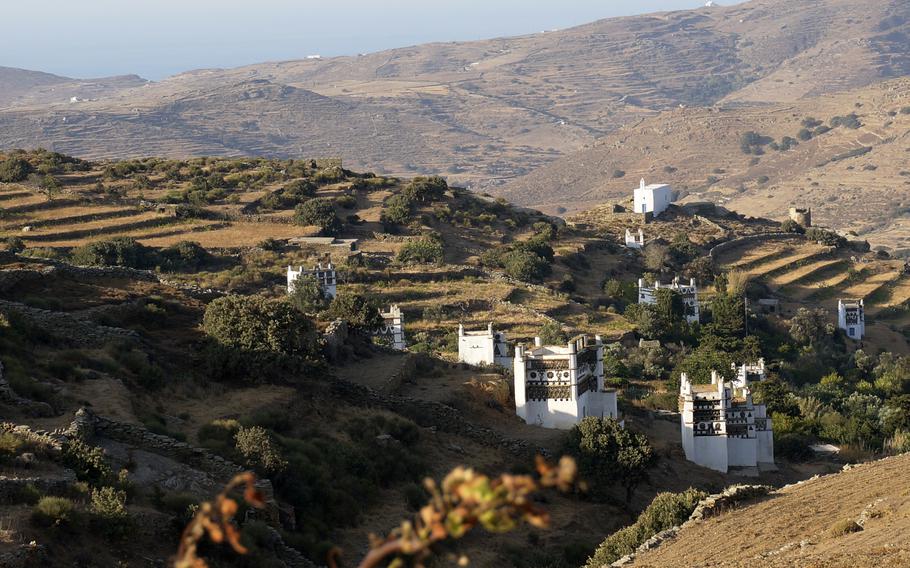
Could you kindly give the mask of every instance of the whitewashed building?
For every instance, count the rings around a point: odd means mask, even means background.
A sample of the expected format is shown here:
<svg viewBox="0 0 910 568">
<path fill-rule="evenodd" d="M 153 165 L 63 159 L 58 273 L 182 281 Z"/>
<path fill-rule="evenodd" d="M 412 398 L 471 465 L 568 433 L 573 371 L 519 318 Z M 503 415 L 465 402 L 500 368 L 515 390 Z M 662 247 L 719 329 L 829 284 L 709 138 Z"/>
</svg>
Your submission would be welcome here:
<svg viewBox="0 0 910 568">
<path fill-rule="evenodd" d="M 655 281 L 652 285 L 648 285 L 643 278 L 638 279 L 639 298 L 638 303 L 643 304 L 657 304 L 657 298 L 658 290 L 663 289 L 669 289 L 679 294 L 682 298 L 685 318 L 688 323 L 698 323 L 700 320 L 700 309 L 698 297 L 698 291 L 695 279 L 690 279 L 689 284 L 682 284 L 677 276 L 670 284 L 662 285 L 659 281 Z"/>
<path fill-rule="evenodd" d="M 513 366 L 513 359 L 505 333 L 494 331 L 492 322 L 485 330 L 475 331 L 465 331 L 464 326 L 460 324 L 458 330 L 458 349 L 459 361 L 470 365 L 481 366 L 495 365 L 511 370 Z"/>
<path fill-rule="evenodd" d="M 534 348 L 516 345 L 513 365 L 516 414 L 528 423 L 554 429 L 570 429 L 582 419 L 589 416 L 618 419 L 617 396 L 615 391 L 604 389 L 603 355 L 605 348 L 600 337 L 579 336 L 571 340 L 564 346 L 543 346 L 539 338 L 535 339 Z"/>
<path fill-rule="evenodd" d="M 625 247 L 632 249 L 640 249 L 644 248 L 645 240 L 643 228 L 638 230 L 637 234 L 633 233 L 630 229 L 626 229 L 625 234 Z"/>
<path fill-rule="evenodd" d="M 302 266 L 296 269 L 290 265 L 287 270 L 287 288 L 289 294 L 294 292 L 297 279 L 303 276 L 311 276 L 315 278 L 317 283 L 327 299 L 331 300 L 335 298 L 337 294 L 337 275 L 334 265 L 330 262 L 324 265 L 320 262 L 314 269 L 307 269 Z"/>
<path fill-rule="evenodd" d="M 839 300 L 838 307 L 838 327 L 846 332 L 848 337 L 855 340 L 861 340 L 865 335 L 865 325 L 864 300 L 860 299 L 858 300 Z"/>
<path fill-rule="evenodd" d="M 748 363 L 737 366 L 735 363 L 731 366 L 736 373 L 736 377 L 733 381 L 733 386 L 737 388 L 742 388 L 747 387 L 753 383 L 764 381 L 767 378 L 764 358 L 759 358 L 756 363 Z"/>
<path fill-rule="evenodd" d="M 407 346 L 405 338 L 403 323 L 403 315 L 401 310 L 398 305 L 391 305 L 388 311 L 380 310 L 380 314 L 383 318 L 383 322 L 381 326 L 372 332 L 373 337 L 378 338 L 385 344 L 393 349 L 401 351 L 405 350 Z"/>
<path fill-rule="evenodd" d="M 642 178 L 640 182 L 640 186 L 634 190 L 634 198 L 633 209 L 635 213 L 650 213 L 655 217 L 659 216 L 662 212 L 666 210 L 673 201 L 673 195 L 672 188 L 666 184 L 654 184 L 646 185 L 645 180 Z"/>
<path fill-rule="evenodd" d="M 748 387 L 737 387 L 731 382 L 726 382 L 714 371 L 711 385 L 692 384 L 686 374 L 681 374 L 680 397 L 681 429 L 682 444 L 687 459 L 704 467 L 726 473 L 732 468 L 739 468 L 756 472 L 774 467 L 773 430 L 765 405 L 757 405 L 753 403 L 751 391 Z"/>
</svg>

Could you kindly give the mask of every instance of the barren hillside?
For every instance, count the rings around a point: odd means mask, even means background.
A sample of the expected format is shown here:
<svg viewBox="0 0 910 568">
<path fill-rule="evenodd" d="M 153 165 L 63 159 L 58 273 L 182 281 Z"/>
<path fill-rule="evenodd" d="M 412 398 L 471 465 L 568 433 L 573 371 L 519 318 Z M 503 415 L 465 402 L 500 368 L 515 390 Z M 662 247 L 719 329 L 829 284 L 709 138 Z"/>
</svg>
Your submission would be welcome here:
<svg viewBox="0 0 910 568">
<path fill-rule="evenodd" d="M 576 211 L 629 196 L 640 178 L 671 183 L 687 201 L 713 201 L 745 214 L 783 220 L 791 204 L 812 207 L 815 222 L 856 233 L 873 243 L 899 249 L 907 247 L 906 207 L 909 199 L 905 163 L 910 122 L 910 84 L 903 78 L 853 91 L 789 103 L 755 106 L 725 105 L 708 108 L 688 108 L 665 112 L 603 138 L 593 147 L 555 162 L 507 185 L 496 193 L 516 202 L 536 205 L 548 211 Z M 761 137 L 759 147 L 741 148 L 742 137 L 750 131 Z M 857 120 L 846 126 L 834 126 L 853 114 Z"/>
<path fill-rule="evenodd" d="M 154 153 L 180 157 L 196 155 L 260 155 L 295 156 L 316 151 L 342 157 L 353 166 L 380 169 L 390 173 L 445 172 L 455 181 L 479 188 L 496 186 L 579 149 L 605 135 L 666 109 L 728 101 L 749 102 L 786 101 L 859 87 L 904 74 L 908 67 L 906 32 L 908 8 L 904 2 L 877 0 L 872 2 L 756 0 L 745 4 L 604 20 L 562 31 L 484 41 L 422 45 L 361 56 L 261 64 L 236 69 L 192 71 L 151 85 L 135 77 L 79 82 L 51 76 L 31 77 L 35 87 L 22 89 L 22 81 L 0 80 L 0 147 L 41 146 L 89 157 L 129 157 Z"/>
<path fill-rule="evenodd" d="M 810 566 L 822 568 L 867 566 L 898 567 L 910 564 L 910 533 L 907 526 L 910 501 L 906 491 L 910 478 L 910 455 L 903 455 L 812 480 L 773 493 L 763 501 L 699 523 L 684 529 L 677 537 L 655 550 L 640 555 L 630 566 L 641 567 L 692 566 L 737 567 L 765 566 L 770 567 Z M 844 534 L 839 529 L 848 519 L 856 522 L 863 528 Z"/>
</svg>

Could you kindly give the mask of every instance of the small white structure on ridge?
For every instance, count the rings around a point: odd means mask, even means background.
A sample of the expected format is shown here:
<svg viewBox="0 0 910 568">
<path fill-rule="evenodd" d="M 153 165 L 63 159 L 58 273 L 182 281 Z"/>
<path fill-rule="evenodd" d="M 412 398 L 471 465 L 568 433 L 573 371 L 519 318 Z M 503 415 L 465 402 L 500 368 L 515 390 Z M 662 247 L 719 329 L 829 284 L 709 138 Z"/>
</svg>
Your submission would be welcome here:
<svg viewBox="0 0 910 568">
<path fill-rule="evenodd" d="M 865 334 L 864 300 L 860 299 L 858 300 L 839 300 L 838 307 L 838 327 L 846 332 L 848 337 L 855 340 L 861 340 Z"/>
<path fill-rule="evenodd" d="M 748 363 L 738 366 L 735 363 L 731 365 L 736 373 L 736 378 L 732 381 L 734 388 L 742 388 L 747 387 L 753 383 L 764 381 L 767 378 L 764 358 L 759 358 L 757 363 Z"/>
<path fill-rule="evenodd" d="M 392 305 L 388 311 L 379 310 L 383 320 L 383 324 L 373 332 L 373 336 L 381 338 L 393 349 L 401 351 L 405 350 L 407 346 L 406 344 L 403 325 L 403 315 L 398 305 Z"/>
<path fill-rule="evenodd" d="M 297 269 L 293 267 L 289 266 L 287 270 L 287 287 L 289 295 L 294 292 L 296 285 L 296 281 L 302 276 L 311 276 L 315 278 L 326 299 L 333 300 L 337 294 L 337 276 L 334 265 L 330 262 L 324 265 L 320 262 L 314 269 L 306 269 L 302 266 Z"/>
<path fill-rule="evenodd" d="M 566 346 L 543 346 L 539 338 L 535 339 L 535 347 L 526 349 L 523 345 L 516 345 L 513 365 L 516 412 L 526 423 L 554 429 L 569 429 L 588 416 L 618 419 L 617 396 L 615 391 L 604 389 L 603 355 L 605 348 L 600 337 L 579 336 L 569 341 Z"/>
<path fill-rule="evenodd" d="M 685 318 L 688 323 L 698 323 L 700 320 L 700 311 L 697 287 L 696 282 L 694 278 L 690 279 L 689 284 L 681 284 L 679 278 L 675 277 L 671 284 L 664 285 L 657 281 L 651 286 L 647 285 L 643 278 L 638 279 L 639 297 L 638 303 L 643 304 L 657 304 L 657 298 L 658 290 L 663 289 L 669 289 L 681 295 L 683 301 Z"/>
<path fill-rule="evenodd" d="M 746 468 L 757 471 L 774 468 L 773 427 L 765 406 L 753 404 L 751 391 L 748 387 L 738 388 L 724 381 L 716 372 L 712 372 L 712 385 L 692 384 L 685 373 L 681 374 L 680 397 L 681 427 L 682 443 L 687 459 L 704 467 L 725 473 L 731 468 Z"/>
<path fill-rule="evenodd" d="M 641 249 L 644 247 L 645 241 L 644 233 L 643 229 L 639 229 L 637 235 L 633 233 L 630 229 L 626 229 L 625 234 L 625 247 L 632 249 Z"/>
<path fill-rule="evenodd" d="M 510 349 L 504 332 L 494 332 L 492 322 L 486 329 L 481 331 L 465 331 L 464 326 L 459 323 L 458 334 L 458 347 L 459 361 L 465 363 L 476 366 L 495 365 L 511 370 L 513 364 L 513 358 L 510 354 Z"/>
<path fill-rule="evenodd" d="M 652 213 L 655 218 L 666 210 L 673 201 L 672 188 L 666 184 L 656 184 L 646 185 L 643 177 L 640 182 L 640 187 L 634 190 L 634 200 L 633 209 L 635 213 Z"/>
</svg>

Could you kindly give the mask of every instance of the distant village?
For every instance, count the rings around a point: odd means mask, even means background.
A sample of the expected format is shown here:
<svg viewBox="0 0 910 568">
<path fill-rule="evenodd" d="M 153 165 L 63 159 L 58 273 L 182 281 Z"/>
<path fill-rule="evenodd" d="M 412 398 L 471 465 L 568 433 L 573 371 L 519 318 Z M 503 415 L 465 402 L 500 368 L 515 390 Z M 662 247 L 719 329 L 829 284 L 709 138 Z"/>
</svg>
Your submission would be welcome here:
<svg viewBox="0 0 910 568">
<path fill-rule="evenodd" d="M 605 386 L 604 365 L 605 344 L 600 336 L 578 336 L 561 345 L 545 345 L 538 336 L 532 345 L 514 344 L 491 322 L 486 329 L 466 330 L 462 324 L 458 329 L 458 360 L 468 366 L 501 368 L 512 375 L 516 414 L 527 423 L 544 428 L 570 429 L 586 417 L 611 418 L 623 422 L 618 409 L 616 391 Z M 679 392 L 680 437 L 687 459 L 702 466 L 725 473 L 732 469 L 748 473 L 774 469 L 773 425 L 765 405 L 753 403 L 750 386 L 766 379 L 765 361 L 761 359 L 734 366 L 736 378 L 727 382 L 715 369 L 711 384 L 693 384 L 685 374 L 681 376 Z M 693 277 L 684 282 L 678 277 L 669 282 L 638 280 L 638 303 L 655 305 L 660 290 L 669 290 L 678 295 L 684 307 L 683 316 L 688 324 L 699 323 L 701 319 L 698 284 Z M 668 184 L 647 184 L 643 178 L 631 197 L 633 209 L 646 223 L 660 216 L 674 203 L 674 192 Z M 287 267 L 287 291 L 293 292 L 297 279 L 303 276 L 314 277 L 328 300 L 337 295 L 338 276 L 334 264 L 327 262 L 311 268 Z M 383 324 L 372 333 L 381 343 L 395 350 L 407 350 L 404 320 L 399 306 L 393 305 L 381 312 Z M 838 303 L 837 325 L 851 339 L 861 341 L 866 333 L 863 300 L 841 299 Z M 647 243 L 644 229 L 626 229 L 624 245 L 629 249 L 642 249 Z M 790 208 L 790 219 L 804 228 L 811 227 L 811 210 Z M 776 308 L 775 300 L 768 299 L 762 307 L 773 313 Z"/>
</svg>

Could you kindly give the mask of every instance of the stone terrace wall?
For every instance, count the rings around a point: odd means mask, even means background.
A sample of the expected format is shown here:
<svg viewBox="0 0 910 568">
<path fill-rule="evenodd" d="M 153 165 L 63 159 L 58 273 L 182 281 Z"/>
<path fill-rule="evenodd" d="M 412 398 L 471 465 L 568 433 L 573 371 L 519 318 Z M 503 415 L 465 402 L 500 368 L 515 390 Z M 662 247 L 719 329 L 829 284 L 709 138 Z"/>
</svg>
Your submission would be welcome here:
<svg viewBox="0 0 910 568">
<path fill-rule="evenodd" d="M 60 338 L 65 340 L 71 344 L 84 347 L 96 347 L 110 341 L 120 340 L 135 341 L 140 338 L 139 334 L 132 330 L 98 325 L 68 313 L 45 310 L 6 300 L 0 300 L 0 310 L 15 312 L 33 324 Z"/>
<path fill-rule="evenodd" d="M 758 243 L 776 240 L 783 240 L 802 239 L 803 235 L 791 233 L 776 232 L 778 233 L 764 233 L 744 236 L 721 243 L 713 247 L 709 252 L 710 258 L 715 259 L 719 254 L 745 244 L 750 243 Z"/>
</svg>

